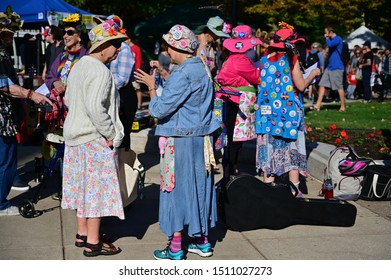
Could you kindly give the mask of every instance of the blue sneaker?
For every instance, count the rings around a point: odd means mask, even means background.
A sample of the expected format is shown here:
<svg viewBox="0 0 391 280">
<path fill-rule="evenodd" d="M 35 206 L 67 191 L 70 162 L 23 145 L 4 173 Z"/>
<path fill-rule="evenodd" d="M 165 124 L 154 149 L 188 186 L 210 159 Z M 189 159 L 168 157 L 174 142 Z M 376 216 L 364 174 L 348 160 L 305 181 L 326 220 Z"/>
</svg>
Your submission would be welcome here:
<svg viewBox="0 0 391 280">
<path fill-rule="evenodd" d="M 183 260 L 184 258 L 184 252 L 185 251 L 181 250 L 177 252 L 172 252 L 169 247 L 168 245 L 165 249 L 161 250 L 155 250 L 153 255 L 156 260 L 161 260 L 165 259 L 170 260 Z"/>
<path fill-rule="evenodd" d="M 188 246 L 188 252 L 194 253 L 197 254 L 202 257 L 210 257 L 213 255 L 213 251 L 210 243 L 201 244 L 191 243 Z"/>
</svg>

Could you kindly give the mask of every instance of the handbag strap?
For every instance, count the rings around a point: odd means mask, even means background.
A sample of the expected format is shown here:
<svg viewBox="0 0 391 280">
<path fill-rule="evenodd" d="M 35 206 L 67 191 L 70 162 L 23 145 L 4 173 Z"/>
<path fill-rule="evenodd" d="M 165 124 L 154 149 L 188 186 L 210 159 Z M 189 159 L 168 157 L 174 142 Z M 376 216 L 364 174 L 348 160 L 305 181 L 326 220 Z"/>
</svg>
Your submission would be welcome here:
<svg viewBox="0 0 391 280">
<path fill-rule="evenodd" d="M 384 189 L 382 194 L 379 196 L 377 193 L 376 187 L 377 185 L 378 178 L 378 174 L 374 174 L 373 176 L 372 185 L 372 189 L 375 196 L 375 197 L 380 198 L 384 197 L 383 196 L 386 192 L 389 187 L 391 187 L 391 180 L 390 178 L 386 185 Z"/>
</svg>

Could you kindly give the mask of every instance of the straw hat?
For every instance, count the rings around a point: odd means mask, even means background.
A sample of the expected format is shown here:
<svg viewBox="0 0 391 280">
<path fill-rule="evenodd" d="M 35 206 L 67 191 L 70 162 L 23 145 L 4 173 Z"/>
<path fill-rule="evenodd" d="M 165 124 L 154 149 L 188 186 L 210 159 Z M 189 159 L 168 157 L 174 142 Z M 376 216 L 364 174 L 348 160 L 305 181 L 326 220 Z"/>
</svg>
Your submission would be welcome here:
<svg viewBox="0 0 391 280">
<path fill-rule="evenodd" d="M 224 40 L 223 45 L 226 48 L 230 51 L 236 53 L 243 53 L 255 46 L 263 43 L 262 42 L 262 41 L 257 38 L 253 36 L 251 28 L 247 25 L 239 25 L 234 28 L 232 32 L 232 38 L 227 38 L 229 39 Z"/>
<path fill-rule="evenodd" d="M 194 53 L 198 46 L 198 43 L 195 34 L 189 29 L 185 26 L 181 25 L 175 25 L 170 29 L 168 33 L 162 36 L 168 45 L 176 49 L 190 53 Z"/>
<path fill-rule="evenodd" d="M 88 34 L 89 38 L 91 42 L 91 46 L 89 49 L 89 53 L 93 52 L 96 48 L 109 41 L 112 40 L 126 41 L 128 38 L 126 35 L 126 30 L 120 27 L 112 20 L 105 20 L 100 24 L 91 29 L 91 30 Z"/>
</svg>

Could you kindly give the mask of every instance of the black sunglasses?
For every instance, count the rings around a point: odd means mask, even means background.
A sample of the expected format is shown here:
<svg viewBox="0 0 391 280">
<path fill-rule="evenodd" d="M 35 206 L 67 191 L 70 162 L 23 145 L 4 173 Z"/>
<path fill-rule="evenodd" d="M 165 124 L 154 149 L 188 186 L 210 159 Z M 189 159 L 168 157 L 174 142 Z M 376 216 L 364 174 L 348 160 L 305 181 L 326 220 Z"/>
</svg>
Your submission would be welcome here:
<svg viewBox="0 0 391 280">
<path fill-rule="evenodd" d="M 63 35 L 67 34 L 69 36 L 74 36 L 72 35 L 76 34 L 76 30 L 72 29 L 68 29 L 70 30 L 65 30 L 63 31 Z"/>
<path fill-rule="evenodd" d="M 111 39 L 110 44 L 117 49 L 119 49 L 121 46 L 122 42 L 117 40 L 112 40 Z"/>
</svg>

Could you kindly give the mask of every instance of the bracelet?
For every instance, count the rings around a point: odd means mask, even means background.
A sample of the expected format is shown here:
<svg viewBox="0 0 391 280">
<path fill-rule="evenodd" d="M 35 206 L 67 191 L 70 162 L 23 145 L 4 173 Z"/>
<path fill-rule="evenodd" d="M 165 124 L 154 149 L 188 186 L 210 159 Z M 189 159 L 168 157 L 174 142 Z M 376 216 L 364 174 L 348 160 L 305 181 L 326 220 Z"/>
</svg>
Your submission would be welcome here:
<svg viewBox="0 0 391 280">
<path fill-rule="evenodd" d="M 153 87 L 155 88 L 148 89 L 148 92 L 150 92 L 154 90 L 157 90 L 157 86 Z"/>
<path fill-rule="evenodd" d="M 31 99 L 31 97 L 33 93 L 34 92 L 30 89 L 28 90 L 27 99 Z"/>
</svg>

